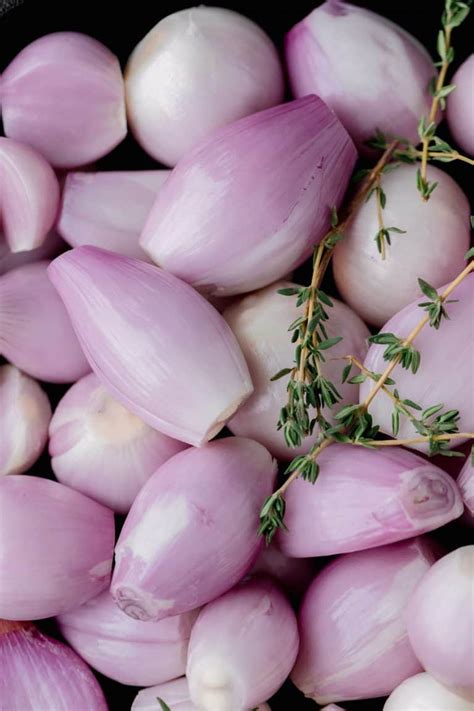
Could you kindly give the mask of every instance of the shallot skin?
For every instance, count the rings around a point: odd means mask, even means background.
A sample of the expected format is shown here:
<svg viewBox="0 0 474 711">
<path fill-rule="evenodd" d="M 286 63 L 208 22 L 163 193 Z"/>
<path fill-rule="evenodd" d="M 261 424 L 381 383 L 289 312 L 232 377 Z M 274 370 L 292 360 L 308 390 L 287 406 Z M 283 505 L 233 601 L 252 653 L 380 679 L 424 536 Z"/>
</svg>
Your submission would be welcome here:
<svg viewBox="0 0 474 711">
<path fill-rule="evenodd" d="M 383 711 L 472 711 L 472 703 L 454 694 L 427 673 L 419 673 L 403 681 L 390 695 L 383 707 Z"/>
<path fill-rule="evenodd" d="M 104 248 L 132 258 L 149 260 L 137 242 L 158 191 L 169 175 L 169 171 L 163 170 L 138 171 L 69 172 L 67 176 L 63 188 L 61 208 L 57 228 L 64 240 L 74 247 L 86 244 Z"/>
<path fill-rule="evenodd" d="M 231 588 L 249 571 L 264 542 L 258 534 L 259 514 L 263 501 L 271 494 L 276 473 L 276 462 L 262 445 L 245 438 L 228 437 L 216 440 L 200 448 L 191 448 L 177 454 L 160 467 L 140 491 L 125 522 L 115 549 L 115 566 L 111 588 L 112 594 L 118 605 L 130 616 L 145 620 L 157 620 L 195 608 L 210 601 Z"/>
<path fill-rule="evenodd" d="M 53 616 L 74 608 L 98 594 L 109 585 L 114 541 L 114 518 L 112 512 L 81 494 L 58 483 L 34 476 L 12 475 L 0 478 L 0 577 L 2 581 L 0 588 L 0 618 L 15 620 L 34 620 Z"/>
<path fill-rule="evenodd" d="M 189 693 L 189 686 L 186 677 L 182 677 L 168 682 L 144 689 L 139 692 L 132 703 L 131 711 L 157 711 L 157 698 L 166 703 L 172 711 L 198 711 L 198 707 L 192 702 Z M 270 707 L 267 703 L 263 703 L 251 711 L 271 711 Z"/>
<path fill-rule="evenodd" d="M 29 623 L 6 623 L 0 621 L 0 696 L 3 710 L 9 711 L 107 711 L 107 704 L 99 684 L 88 667 L 79 656 L 63 643 L 44 634 Z"/>
<path fill-rule="evenodd" d="M 291 29 L 285 39 L 285 55 L 293 96 L 300 97 L 312 92 L 319 95 L 337 115 L 354 140 L 359 150 L 367 150 L 364 142 L 373 137 L 377 128 L 390 137 L 401 136 L 415 143 L 419 141 L 417 129 L 420 116 L 428 114 L 431 101 L 428 91 L 428 84 L 434 73 L 432 60 L 422 45 L 406 31 L 389 20 L 366 9 L 337 0 L 329 0 L 314 10 L 303 20 Z"/>
<path fill-rule="evenodd" d="M 114 148 L 126 135 L 124 87 L 118 58 L 97 40 L 77 32 L 57 32 L 42 37 L 32 42 L 17 55 L 2 74 L 1 97 L 3 125 L 7 136 L 26 143 L 37 149 L 55 167 L 68 168 L 87 164 L 103 156 Z"/>
<path fill-rule="evenodd" d="M 236 337 L 246 359 L 254 386 L 254 391 L 229 422 L 228 426 L 235 435 L 250 437 L 262 443 L 279 459 L 291 459 L 295 456 L 307 453 L 313 444 L 313 438 L 307 437 L 298 448 L 288 448 L 282 431 L 276 429 L 280 411 L 288 398 L 287 391 L 288 376 L 272 381 L 272 377 L 282 369 L 292 365 L 294 358 L 294 345 L 288 332 L 289 325 L 302 315 L 304 307 L 296 308 L 296 296 L 282 296 L 277 290 L 284 288 L 300 288 L 295 283 L 278 282 L 236 301 L 224 311 L 223 315 Z M 362 320 L 343 303 L 332 298 L 333 307 L 326 307 L 329 318 L 325 325 L 329 338 L 342 335 L 342 341 L 331 348 L 325 362 L 320 364 L 321 371 L 324 377 L 335 383 L 341 398 L 336 409 L 357 402 L 358 386 L 348 383 L 341 384 L 341 373 L 346 362 L 338 359 L 350 353 L 362 361 L 367 353 L 367 339 L 370 334 Z M 326 408 L 323 415 L 331 422 L 332 412 Z M 318 424 L 314 434 L 318 435 Z"/>
<path fill-rule="evenodd" d="M 463 522 L 474 527 L 474 467 L 473 456 L 470 451 L 467 455 L 466 460 L 457 478 L 457 483 L 462 496 L 465 508 L 463 518 Z"/>
<path fill-rule="evenodd" d="M 474 432 L 474 371 L 472 367 L 472 354 L 474 350 L 474 330 L 472 326 L 472 305 L 474 301 L 474 274 L 471 273 L 458 285 L 449 298 L 457 302 L 445 305 L 449 319 L 443 319 L 439 331 L 427 324 L 416 338 L 413 345 L 421 355 L 420 367 L 415 374 L 397 364 L 391 377 L 396 381 L 396 387 L 403 397 L 408 397 L 424 409 L 439 404 L 443 405 L 443 411 L 458 410 L 461 416 L 457 424 L 459 432 Z M 380 329 L 382 333 L 390 332 L 401 338 L 406 337 L 426 314 L 418 305 L 428 300 L 421 292 L 418 298 L 396 314 Z M 381 390 L 370 404 L 369 411 L 376 423 L 380 425 L 382 433 L 392 434 L 392 417 L 393 403 L 385 393 Z M 382 357 L 386 346 L 372 344 L 363 365 L 376 373 L 382 373 L 388 364 Z M 420 436 L 408 418 L 400 417 L 399 439 L 416 438 Z M 368 380 L 360 385 L 359 401 L 363 403 L 374 383 Z M 428 450 L 427 442 L 406 445 L 424 452 Z M 461 443 L 464 439 L 458 438 L 448 443 L 451 448 Z M 446 378 L 446 367 L 456 377 Z M 438 289 L 438 294 L 442 294 L 447 284 Z"/>
<path fill-rule="evenodd" d="M 61 633 L 74 650 L 92 667 L 111 679 L 127 685 L 146 686 L 166 682 L 184 673 L 186 668 L 187 650 L 191 630 L 199 611 L 197 610 L 146 624 L 125 614 L 117 607 L 108 589 L 98 596 L 88 601 L 81 606 L 61 615 L 57 619 Z"/>
<path fill-rule="evenodd" d="M 471 54 L 457 70 L 451 81 L 457 88 L 449 95 L 447 102 L 447 118 L 448 126 L 457 144 L 470 156 L 474 156 L 474 104 L 473 100 L 474 88 L 474 54 Z"/>
<path fill-rule="evenodd" d="M 58 213 L 60 193 L 58 181 L 53 170 L 40 153 L 28 146 L 10 138 L 0 137 L 0 222 L 10 249 L 14 253 L 32 250 L 41 246 L 55 222 Z"/>
<path fill-rule="evenodd" d="M 435 529 L 461 516 L 463 509 L 461 497 L 456 484 L 450 476 L 421 457 L 400 447 L 373 450 L 345 444 L 334 444 L 318 456 L 320 472 L 317 482 L 314 486 L 300 478 L 293 482 L 286 493 L 286 507 L 285 522 L 288 529 L 277 533 L 277 543 L 286 555 L 298 557 L 320 556 L 354 552 L 403 540 Z"/>
<path fill-rule="evenodd" d="M 410 601 L 407 610 L 407 626 L 410 642 L 416 655 L 427 672 L 454 693 L 474 703 L 474 668 L 473 664 L 474 652 L 474 545 L 458 548 L 437 561 L 421 580 Z"/>
<path fill-rule="evenodd" d="M 6 273 L 0 279 L 0 353 L 12 363 L 32 377 L 50 382 L 63 383 L 73 382 L 90 371 L 90 367 L 74 332 L 71 321 L 61 300 L 48 277 L 48 261 L 40 261 L 24 265 Z"/>
<path fill-rule="evenodd" d="M 322 704 L 344 700 L 371 698 L 387 695 L 403 680 L 422 670 L 409 644 L 404 617 L 405 609 L 412 592 L 437 557 L 436 547 L 428 540 L 421 538 L 339 557 L 328 565 L 316 577 L 306 594 L 299 612 L 300 652 L 291 676 L 292 681 L 308 697 Z"/>
<path fill-rule="evenodd" d="M 119 513 L 127 514 L 141 487 L 163 462 L 188 446 L 153 429 L 111 397 L 94 373 L 90 373 L 75 383 L 58 403 L 49 427 L 49 448 L 52 469 L 59 481 L 79 491 Z"/>
<path fill-rule="evenodd" d="M 248 369 L 235 337 L 222 317 L 200 294 L 172 274 L 150 264 L 91 246 L 80 246 L 62 255 L 50 264 L 49 276 L 65 305 L 80 342 L 92 369 L 113 397 L 150 426 L 171 437 L 199 447 L 218 433 L 240 404 L 253 390 Z"/>
<path fill-rule="evenodd" d="M 207 605 L 201 612 L 192 630 L 189 648 L 186 674 L 189 684 L 191 698 L 201 711 L 213 711 L 219 709 L 239 710 L 253 708 L 274 694 L 282 685 L 292 668 L 298 651 L 299 639 L 296 617 L 289 603 L 278 587 L 269 578 L 261 577 L 241 584 Z"/>
<path fill-rule="evenodd" d="M 45 447 L 48 437 L 48 428 L 52 413 L 50 404 L 47 396 L 38 383 L 11 365 L 0 366 L 0 402 L 1 424 L 0 449 L 0 475 L 20 474 L 26 471 L 38 458 Z"/>
<path fill-rule="evenodd" d="M 348 134 L 332 111 L 317 96 L 309 96 L 247 116 L 218 130 L 199 144 L 179 162 L 158 194 L 141 236 L 141 246 L 157 264 L 175 274 L 204 293 L 219 296 L 248 292 L 281 278 L 305 260 L 329 228 L 332 207 L 341 204 L 356 157 L 356 151 Z"/>
<path fill-rule="evenodd" d="M 391 245 L 385 244 L 385 259 L 381 257 L 374 238 L 379 229 L 374 197 L 361 206 L 348 227 L 344 239 L 336 247 L 333 260 L 334 275 L 340 293 L 345 302 L 368 323 L 380 326 L 419 295 L 418 278 L 422 278 L 436 288 L 455 278 L 465 266 L 465 255 L 470 243 L 469 217 L 470 213 L 469 201 L 458 185 L 447 173 L 432 165 L 428 167 L 427 180 L 439 183 L 427 202 L 421 200 L 416 187 L 417 166 L 403 165 L 381 177 L 381 185 L 387 198 L 383 214 L 384 225 L 404 230 L 405 234 L 391 233 Z"/>
<path fill-rule="evenodd" d="M 185 9 L 165 17 L 137 45 L 128 61 L 125 73 L 127 112 L 132 132 L 142 147 L 157 160 L 172 166 L 199 141 L 220 127 L 245 116 L 279 103 L 283 99 L 284 85 L 283 75 L 276 49 L 267 35 L 250 19 L 225 8 L 200 6 Z"/>
</svg>

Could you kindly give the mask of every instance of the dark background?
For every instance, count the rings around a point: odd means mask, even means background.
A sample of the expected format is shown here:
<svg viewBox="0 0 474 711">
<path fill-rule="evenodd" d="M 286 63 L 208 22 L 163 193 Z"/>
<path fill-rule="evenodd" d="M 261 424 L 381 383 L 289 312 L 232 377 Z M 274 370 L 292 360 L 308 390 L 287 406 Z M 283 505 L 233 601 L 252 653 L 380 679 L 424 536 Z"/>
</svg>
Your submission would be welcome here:
<svg viewBox="0 0 474 711">
<path fill-rule="evenodd" d="M 38 37 L 54 31 L 69 30 L 84 32 L 103 42 L 118 56 L 123 66 L 138 41 L 163 17 L 180 9 L 191 6 L 192 2 L 141 0 L 121 3 L 117 0 L 102 0 L 75 2 L 67 0 L 0 0 L 0 73 L 23 47 Z M 402 26 L 421 41 L 434 57 L 436 52 L 436 41 L 444 0 L 419 0 L 403 3 L 398 0 L 361 0 L 352 3 L 379 12 Z M 243 0 L 209 0 L 208 4 L 230 8 L 245 14 L 263 27 L 280 49 L 285 32 L 319 4 L 318 0 L 289 0 L 276 7 L 274 2 L 250 2 Z M 156 167 L 156 163 L 136 145 L 130 136 L 108 156 L 96 164 L 98 169 L 143 169 Z M 128 711 L 138 689 L 120 685 L 97 674 L 108 698 L 110 711 Z M 305 699 L 287 683 L 271 703 L 272 711 L 294 711 L 316 709 L 316 703 Z M 455 32 L 453 42 L 456 52 L 454 67 L 458 66 L 471 52 L 472 20 Z M 454 523 L 436 533 L 436 537 L 450 548 L 468 542 L 467 534 L 458 523 Z M 450 164 L 442 166 L 459 182 L 467 193 L 470 186 L 467 165 Z M 383 699 L 343 703 L 347 711 L 382 711 Z M 46 386 L 54 405 L 65 390 L 65 386 Z M 35 467 L 35 474 L 42 473 L 51 476 L 46 455 Z M 49 621 L 41 624 L 50 634 L 58 635 L 54 627 Z M 307 279 L 308 271 L 303 267 L 298 273 L 297 281 Z M 89 711 L 85 709 L 71 709 L 71 711 Z"/>
</svg>

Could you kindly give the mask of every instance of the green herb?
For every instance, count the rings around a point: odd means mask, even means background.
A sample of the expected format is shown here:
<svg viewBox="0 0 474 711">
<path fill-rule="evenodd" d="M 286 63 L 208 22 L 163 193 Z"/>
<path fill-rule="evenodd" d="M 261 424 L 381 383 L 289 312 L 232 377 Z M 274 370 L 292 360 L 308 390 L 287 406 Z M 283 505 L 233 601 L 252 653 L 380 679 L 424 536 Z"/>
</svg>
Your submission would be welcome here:
<svg viewBox="0 0 474 711">
<path fill-rule="evenodd" d="M 157 700 L 160 706 L 161 710 L 162 711 L 171 711 L 170 707 L 164 702 L 161 698 L 157 697 Z"/>
<path fill-rule="evenodd" d="M 403 368 L 409 370 L 410 368 L 415 375 L 419 367 L 421 359 L 420 353 L 410 344 L 406 344 L 404 340 L 391 333 L 381 333 L 376 335 L 369 337 L 368 341 L 373 344 L 386 345 L 387 347 L 384 352 L 383 357 L 385 361 L 391 361 L 398 359 Z"/>
<path fill-rule="evenodd" d="M 421 278 L 419 278 L 418 281 L 421 291 L 430 299 L 428 302 L 423 302 L 419 304 L 419 307 L 427 311 L 429 316 L 429 324 L 436 329 L 439 329 L 442 318 L 449 319 L 449 316 L 445 308 L 444 304 L 450 303 L 454 303 L 458 300 L 448 300 L 443 302 L 438 294 L 437 290 Z"/>
</svg>

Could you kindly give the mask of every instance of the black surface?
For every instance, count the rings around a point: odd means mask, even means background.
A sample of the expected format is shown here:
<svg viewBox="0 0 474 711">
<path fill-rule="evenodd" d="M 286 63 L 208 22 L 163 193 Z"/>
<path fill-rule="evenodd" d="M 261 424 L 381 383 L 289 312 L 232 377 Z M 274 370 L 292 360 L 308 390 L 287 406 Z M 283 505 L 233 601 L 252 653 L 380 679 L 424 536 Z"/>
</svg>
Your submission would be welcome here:
<svg viewBox="0 0 474 711">
<path fill-rule="evenodd" d="M 137 42 L 164 16 L 180 9 L 191 6 L 193 2 L 135 0 L 131 3 L 101 0 L 77 2 L 66 0 L 0 0 L 0 73 L 25 45 L 44 34 L 61 30 L 80 31 L 91 35 L 104 43 L 117 54 L 123 66 Z M 436 50 L 436 39 L 444 0 L 416 0 L 412 2 L 361 0 L 352 3 L 381 13 L 402 26 L 420 40 L 434 57 Z M 291 0 L 275 7 L 273 2 L 217 1 L 207 2 L 241 12 L 259 23 L 281 49 L 284 33 L 319 4 L 317 0 Z M 150 158 L 128 137 L 116 150 L 96 164 L 98 169 L 143 169 L 156 167 L 156 163 Z M 128 711 L 138 689 L 121 685 L 97 674 L 108 699 L 110 711 Z M 305 699 L 288 683 L 271 702 L 272 711 L 301 711 L 318 708 L 315 703 Z M 434 536 L 449 549 L 471 542 L 468 531 L 456 522 L 435 532 Z M 472 43 L 469 36 L 469 28 L 463 27 L 455 34 L 456 67 L 470 54 Z M 383 699 L 343 703 L 347 711 L 382 711 Z M 460 164 L 444 166 L 468 193 L 470 185 L 467 166 Z M 34 468 L 34 473 L 52 477 L 47 456 L 43 456 Z M 53 404 L 57 403 L 67 387 L 45 385 Z M 307 280 L 309 272 L 307 265 L 297 271 L 297 280 Z M 58 635 L 53 622 L 47 621 L 41 624 L 50 634 Z M 329 273 L 327 289 L 330 293 L 336 293 Z M 79 708 L 70 711 L 88 711 Z"/>
</svg>

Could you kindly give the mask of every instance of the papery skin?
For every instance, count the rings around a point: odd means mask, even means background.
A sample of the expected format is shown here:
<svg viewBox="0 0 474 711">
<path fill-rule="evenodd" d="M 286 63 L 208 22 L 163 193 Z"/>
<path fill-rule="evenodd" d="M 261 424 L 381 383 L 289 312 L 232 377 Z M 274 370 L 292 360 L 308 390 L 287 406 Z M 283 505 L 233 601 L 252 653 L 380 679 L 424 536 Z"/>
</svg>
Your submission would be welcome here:
<svg viewBox="0 0 474 711">
<path fill-rule="evenodd" d="M 55 231 L 53 230 L 49 232 L 41 246 L 35 249 L 21 252 L 11 252 L 4 237 L 0 234 L 0 276 L 13 269 L 35 262 L 45 260 L 50 260 L 64 250 L 67 246 Z"/>
<path fill-rule="evenodd" d="M 418 277 L 422 278 L 436 288 L 457 276 L 465 266 L 465 254 L 469 248 L 470 240 L 469 220 L 470 210 L 468 199 L 452 178 L 445 172 L 434 166 L 428 166 L 427 180 L 439 183 L 428 202 L 422 201 L 416 187 L 416 165 L 402 165 L 381 177 L 381 184 L 387 200 L 383 215 L 385 225 L 405 230 L 406 234 L 391 234 L 391 245 L 386 245 L 386 257 L 382 260 L 374 238 L 379 229 L 374 197 L 362 205 L 347 228 L 344 239 L 336 247 L 333 259 L 334 276 L 340 293 L 347 304 L 366 321 L 380 327 L 397 312 L 416 298 L 419 294 Z"/>
<path fill-rule="evenodd" d="M 81 494 L 58 483 L 37 477 L 12 475 L 0 478 L 0 578 L 2 582 L 0 589 L 0 617 L 13 620 L 41 619 L 59 614 L 78 606 L 106 588 L 110 579 L 114 541 L 114 518 L 112 512 Z"/>
<path fill-rule="evenodd" d="M 275 580 L 281 587 L 293 602 L 298 602 L 308 587 L 315 574 L 315 565 L 314 561 L 307 559 L 301 559 L 287 557 L 273 542 L 271 544 L 263 546 L 257 559 L 250 572 L 251 575 L 260 574 L 266 574 Z"/>
<path fill-rule="evenodd" d="M 343 700 L 373 698 L 387 695 L 404 679 L 422 670 L 409 644 L 404 618 L 404 610 L 414 588 L 436 559 L 435 546 L 429 540 L 417 538 L 408 541 L 339 557 L 323 569 L 313 582 L 306 594 L 299 612 L 300 652 L 291 676 L 292 681 L 305 695 L 321 704 Z"/>
<path fill-rule="evenodd" d="M 467 455 L 464 465 L 461 470 L 457 479 L 457 483 L 465 506 L 463 518 L 463 521 L 469 525 L 474 526 L 474 467 L 472 455 L 470 451 Z"/>
<path fill-rule="evenodd" d="M 55 289 L 50 282 L 47 272 L 49 263 L 44 260 L 19 267 L 3 275 L 0 279 L 0 353 L 12 363 L 33 377 L 50 382 L 64 383 L 75 381 L 91 370 L 76 336 L 65 308 Z"/>
<path fill-rule="evenodd" d="M 183 674 L 186 668 L 187 648 L 192 627 L 198 614 L 198 610 L 146 624 L 139 620 L 134 620 L 119 609 L 111 597 L 110 593 L 107 589 L 97 597 L 88 601 L 82 606 L 60 616 L 57 620 L 61 633 L 74 650 L 91 666 L 106 676 L 123 684 L 146 686 L 166 682 Z"/>
<path fill-rule="evenodd" d="M 38 152 L 28 146 L 11 139 L 0 136 L 0 223 L 11 251 L 15 253 L 34 249 L 42 245 L 57 216 L 60 195 L 58 181 L 52 168 Z"/>
<path fill-rule="evenodd" d="M 20 474 L 26 471 L 38 458 L 45 447 L 48 437 L 48 428 L 52 413 L 50 404 L 47 396 L 38 383 L 11 365 L 0 366 L 0 411 L 1 415 L 0 440 L 0 475 Z"/>
<path fill-rule="evenodd" d="M 135 48 L 127 63 L 125 78 L 128 119 L 136 140 L 151 156 L 167 165 L 173 166 L 202 139 L 218 128 L 252 113 L 275 105 L 283 101 L 284 83 L 282 70 L 276 49 L 264 31 L 248 18 L 225 8 L 200 6 L 185 9 L 165 17 L 147 34 Z"/>
<path fill-rule="evenodd" d="M 298 448 L 290 449 L 286 444 L 283 431 L 276 428 L 282 406 L 287 400 L 287 376 L 274 381 L 270 379 L 283 368 L 290 367 L 294 360 L 295 344 L 292 344 L 288 328 L 304 311 L 304 306 L 296 309 L 296 297 L 286 296 L 277 293 L 279 289 L 300 286 L 289 282 L 279 282 L 239 300 L 226 309 L 223 315 L 236 337 L 246 359 L 254 386 L 254 392 L 227 424 L 234 434 L 253 438 L 265 445 L 277 458 L 287 460 L 310 451 L 314 438 L 308 437 Z M 321 370 L 324 376 L 335 383 L 342 398 L 335 409 L 357 402 L 358 386 L 347 383 L 341 384 L 341 375 L 345 362 L 334 358 L 341 358 L 349 353 L 363 361 L 367 352 L 367 339 L 370 334 L 362 320 L 344 304 L 336 299 L 332 299 L 334 306 L 326 308 L 330 318 L 325 326 L 329 337 L 343 336 L 343 340 L 328 351 L 326 362 L 321 364 Z M 323 415 L 331 422 L 331 412 L 325 408 Z M 316 425 L 315 436 L 319 432 Z"/>
<path fill-rule="evenodd" d="M 115 549 L 115 564 L 111 592 L 118 605 L 130 616 L 145 620 L 159 619 L 196 608 L 228 590 L 242 578 L 254 563 L 263 542 L 258 533 L 259 512 L 263 501 L 271 494 L 276 473 L 276 463 L 264 447 L 251 440 L 231 437 L 214 441 L 199 449 L 189 449 L 179 453 L 162 465 L 140 491 L 126 520 Z"/>
<path fill-rule="evenodd" d="M 71 649 L 61 642 L 46 635 L 29 623 L 6 623 L 0 621 L 0 667 L 2 671 L 0 678 L 0 697 L 5 711 L 70 711 L 82 709 L 89 711 L 107 711 L 107 705 L 102 691 L 97 681 L 88 667 Z"/>
<path fill-rule="evenodd" d="M 253 389 L 245 361 L 235 338 L 222 317 L 208 302 L 190 287 L 172 275 L 154 266 L 93 247 L 82 246 L 63 254 L 50 265 L 49 274 L 67 309 L 80 342 L 92 369 L 113 397 L 148 424 L 171 437 L 198 446 L 214 436 Z"/>
<path fill-rule="evenodd" d="M 110 396 L 95 374 L 90 373 L 73 385 L 58 404 L 49 429 L 50 437 L 49 448 L 52 469 L 59 481 L 83 493 L 119 513 L 127 513 L 142 486 L 161 464 L 188 445 L 172 439 L 150 427 Z"/>
<path fill-rule="evenodd" d="M 415 144 L 419 141 L 417 129 L 420 116 L 428 115 L 431 103 L 427 85 L 436 72 L 429 54 L 415 38 L 391 21 L 371 11 L 337 0 L 329 0 L 315 9 L 302 21 L 293 27 L 285 37 L 285 56 L 293 96 L 299 97 L 314 93 L 321 97 L 337 115 L 354 140 L 359 150 L 366 151 L 364 144 L 378 129 L 389 136 L 402 136 Z"/>
<path fill-rule="evenodd" d="M 157 697 L 163 701 L 174 711 L 198 711 L 197 708 L 191 700 L 189 694 L 189 688 L 186 676 L 172 681 L 142 690 L 138 693 L 133 702 L 131 707 L 131 711 L 157 711 Z M 254 711 L 271 711 L 269 705 L 265 703 L 259 705 Z"/>
<path fill-rule="evenodd" d="M 445 305 L 450 319 L 443 319 L 438 332 L 427 324 L 416 338 L 413 345 L 421 353 L 421 364 L 416 374 L 396 366 L 391 376 L 396 382 L 396 387 L 403 397 L 408 397 L 423 408 L 442 403 L 445 411 L 453 409 L 460 411 L 460 418 L 457 424 L 460 432 L 474 432 L 474 371 L 472 367 L 472 354 L 474 350 L 474 330 L 472 326 L 472 305 L 474 301 L 474 274 L 470 274 L 452 293 L 449 298 L 458 302 Z M 417 304 L 428 301 L 421 292 L 417 299 L 396 314 L 381 328 L 381 332 L 391 332 L 404 339 L 426 314 Z M 380 425 L 382 433 L 392 434 L 391 417 L 393 403 L 383 391 L 378 393 L 370 405 L 369 411 L 376 423 Z M 365 367 L 375 372 L 383 372 L 388 363 L 382 359 L 385 346 L 375 344 L 370 347 L 364 363 Z M 407 418 L 401 417 L 398 439 L 415 438 L 420 436 Z M 368 380 L 360 385 L 360 403 L 368 395 L 373 383 Z M 428 451 L 428 444 L 406 445 L 424 452 Z M 460 438 L 449 442 L 450 448 L 459 446 L 464 440 Z M 440 295 L 447 285 L 437 288 Z M 446 377 L 446 368 L 454 377 Z"/>
<path fill-rule="evenodd" d="M 344 711 L 344 710 L 341 706 L 334 704 L 330 704 L 326 706 L 320 711 Z"/>
<path fill-rule="evenodd" d="M 461 497 L 454 480 L 443 471 L 412 452 L 396 447 L 375 450 L 343 444 L 334 444 L 318 456 L 320 471 L 316 487 L 301 479 L 295 480 L 285 494 L 286 506 L 285 523 L 289 531 L 279 531 L 277 535 L 278 544 L 285 554 L 296 557 L 320 556 L 351 552 L 400 541 L 437 528 L 460 516 L 463 510 Z"/>
<path fill-rule="evenodd" d="M 133 258 L 149 260 L 138 244 L 140 234 L 157 193 L 169 174 L 165 169 L 144 171 L 70 172 L 65 179 L 61 209 L 57 229 L 65 240 L 73 246 L 88 244 L 107 249 Z"/>
<path fill-rule="evenodd" d="M 335 116 L 318 97 L 311 96 L 256 113 L 220 129 L 199 144 L 180 161 L 159 193 L 143 230 L 140 243 L 153 260 L 163 268 L 172 272 L 205 293 L 220 295 L 243 293 L 266 285 L 282 277 L 305 260 L 329 228 L 331 207 L 340 205 L 356 158 L 356 151 L 347 133 Z"/>
<path fill-rule="evenodd" d="M 426 671 L 454 693 L 474 703 L 474 545 L 459 548 L 440 559 L 421 580 L 409 602 L 407 609 L 407 629 L 410 642 L 417 657 Z"/>
<path fill-rule="evenodd" d="M 383 711 L 472 711 L 472 703 L 452 693 L 427 673 L 421 673 L 405 680 L 394 690 L 384 704 Z"/>
<path fill-rule="evenodd" d="M 473 100 L 474 90 L 474 54 L 471 54 L 458 69 L 452 78 L 451 83 L 455 84 L 456 88 L 447 99 L 447 120 L 449 129 L 455 140 L 458 146 L 470 156 L 474 156 L 474 104 Z"/>
<path fill-rule="evenodd" d="M 240 585 L 205 607 L 200 614 L 192 630 L 188 653 L 187 674 L 191 698 L 201 711 L 213 711 L 218 708 L 233 711 L 253 708 L 273 695 L 282 685 L 292 668 L 298 651 L 299 639 L 296 617 L 289 603 L 278 587 L 268 578 L 262 577 Z"/>
<path fill-rule="evenodd" d="M 77 32 L 56 32 L 42 37 L 32 42 L 20 52 L 3 72 L 1 86 L 2 119 L 6 135 L 34 147 L 55 167 L 69 168 L 87 164 L 107 154 L 125 137 L 127 129 L 125 111 L 124 85 L 117 57 L 97 40 Z"/>
</svg>

